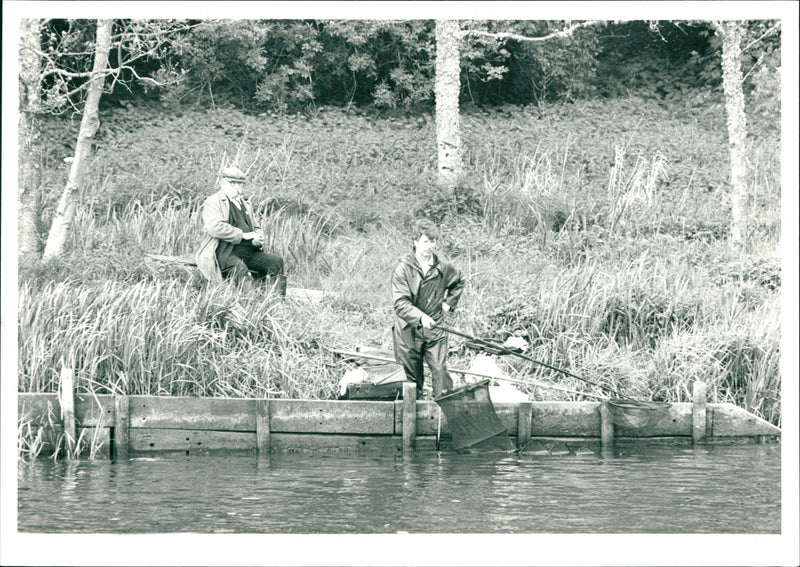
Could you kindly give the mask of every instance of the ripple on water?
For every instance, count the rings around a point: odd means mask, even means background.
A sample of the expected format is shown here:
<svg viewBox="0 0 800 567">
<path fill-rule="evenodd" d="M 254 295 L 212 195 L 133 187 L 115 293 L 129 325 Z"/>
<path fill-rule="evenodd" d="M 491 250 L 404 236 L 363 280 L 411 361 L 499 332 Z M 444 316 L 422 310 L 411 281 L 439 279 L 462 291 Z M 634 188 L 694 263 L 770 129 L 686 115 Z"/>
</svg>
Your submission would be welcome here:
<svg viewBox="0 0 800 567">
<path fill-rule="evenodd" d="M 579 453 L 564 455 L 449 453 L 364 458 L 356 455 L 273 455 L 267 460 L 250 455 L 160 456 L 156 459 L 117 461 L 80 461 L 69 466 L 44 460 L 18 466 L 18 525 L 21 532 L 69 532 L 346 533 L 780 533 L 780 445 L 738 445 L 682 448 L 631 446 L 613 456 Z"/>
</svg>

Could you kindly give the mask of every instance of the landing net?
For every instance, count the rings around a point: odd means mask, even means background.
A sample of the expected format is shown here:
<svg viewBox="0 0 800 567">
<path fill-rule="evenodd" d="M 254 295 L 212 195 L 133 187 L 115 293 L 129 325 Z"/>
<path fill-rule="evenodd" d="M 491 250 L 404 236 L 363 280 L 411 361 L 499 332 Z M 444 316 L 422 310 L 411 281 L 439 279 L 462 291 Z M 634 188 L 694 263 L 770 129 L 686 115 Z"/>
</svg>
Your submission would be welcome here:
<svg viewBox="0 0 800 567">
<path fill-rule="evenodd" d="M 469 447 L 492 450 L 513 450 L 513 445 L 497 415 L 489 395 L 488 385 L 490 380 L 483 381 L 456 389 L 435 399 L 445 415 L 453 440 L 453 448 L 457 450 Z"/>
</svg>

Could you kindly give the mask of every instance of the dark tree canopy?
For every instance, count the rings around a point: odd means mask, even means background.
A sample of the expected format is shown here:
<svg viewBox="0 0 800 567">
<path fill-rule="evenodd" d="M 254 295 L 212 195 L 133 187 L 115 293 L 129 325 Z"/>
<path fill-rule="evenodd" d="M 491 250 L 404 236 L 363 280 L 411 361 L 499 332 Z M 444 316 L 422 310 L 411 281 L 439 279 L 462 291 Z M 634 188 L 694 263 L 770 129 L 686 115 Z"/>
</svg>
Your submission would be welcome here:
<svg viewBox="0 0 800 567">
<path fill-rule="evenodd" d="M 133 41 L 118 41 L 112 51 L 109 61 L 132 60 L 113 81 L 107 81 L 104 104 L 118 104 L 135 98 L 176 107 L 183 104 L 228 105 L 255 112 L 301 111 L 314 106 L 373 106 L 384 109 L 432 108 L 435 49 L 433 20 L 231 20 L 207 22 L 183 21 L 183 26 L 146 56 L 132 57 L 142 46 Z M 646 96 L 668 98 L 695 88 L 720 88 L 720 41 L 709 22 L 658 22 L 630 21 L 583 28 L 567 37 L 535 43 L 477 35 L 463 38 L 461 69 L 461 101 L 473 105 L 524 104 L 641 92 Z M 48 20 L 41 31 L 42 49 L 66 73 L 45 75 L 43 105 L 53 112 L 70 107 L 90 65 L 94 20 Z M 760 68 L 775 68 L 779 63 L 780 32 L 764 34 L 774 22 L 749 22 L 750 36 L 759 40 L 745 52 L 745 67 L 754 69 L 747 88 L 757 89 Z M 509 32 L 534 38 L 565 27 L 565 21 L 460 21 L 461 28 L 490 32 Z M 142 39 L 142 20 L 118 20 L 113 30 L 119 39 L 134 27 Z"/>
</svg>

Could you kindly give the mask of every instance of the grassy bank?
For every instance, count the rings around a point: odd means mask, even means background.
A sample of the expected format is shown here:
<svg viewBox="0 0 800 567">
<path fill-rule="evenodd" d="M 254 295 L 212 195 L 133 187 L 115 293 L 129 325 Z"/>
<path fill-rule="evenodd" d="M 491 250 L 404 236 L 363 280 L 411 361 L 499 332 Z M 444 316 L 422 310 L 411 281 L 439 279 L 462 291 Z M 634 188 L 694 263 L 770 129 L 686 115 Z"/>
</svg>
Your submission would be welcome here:
<svg viewBox="0 0 800 567">
<path fill-rule="evenodd" d="M 75 366 L 78 389 L 105 392 L 218 396 L 333 398 L 345 366 L 331 358 L 325 347 L 391 346 L 389 276 L 395 259 L 411 246 L 403 228 L 415 215 L 424 214 L 442 221 L 441 251 L 462 269 L 470 282 L 452 325 L 479 336 L 503 330 L 528 336 L 533 357 L 641 398 L 687 402 L 694 379 L 706 380 L 714 401 L 732 401 L 780 424 L 779 171 L 777 133 L 760 124 L 751 144 L 753 209 L 758 211 L 746 249 L 733 252 L 726 242 L 728 161 L 723 107 L 677 102 L 672 106 L 633 99 L 463 113 L 468 183 L 451 195 L 435 190 L 435 128 L 431 116 L 368 116 L 326 109 L 311 117 L 248 116 L 231 110 L 187 111 L 179 116 L 125 109 L 105 116 L 66 258 L 44 265 L 20 266 L 20 391 L 55 391 L 62 360 Z M 234 161 L 247 169 L 256 211 L 265 218 L 270 248 L 286 257 L 291 285 L 332 291 L 336 296 L 320 305 L 276 301 L 261 289 L 206 288 L 197 272 L 148 260 L 144 253 L 178 255 L 195 251 L 202 236 L 197 211 L 221 166 Z M 53 142 L 43 161 L 49 211 L 63 184 L 65 149 Z M 586 385 L 536 367 L 510 362 L 516 373 L 582 390 Z M 465 368 L 473 353 L 453 338 L 451 366 Z M 566 394 L 530 388 L 536 399 L 568 399 Z"/>
</svg>

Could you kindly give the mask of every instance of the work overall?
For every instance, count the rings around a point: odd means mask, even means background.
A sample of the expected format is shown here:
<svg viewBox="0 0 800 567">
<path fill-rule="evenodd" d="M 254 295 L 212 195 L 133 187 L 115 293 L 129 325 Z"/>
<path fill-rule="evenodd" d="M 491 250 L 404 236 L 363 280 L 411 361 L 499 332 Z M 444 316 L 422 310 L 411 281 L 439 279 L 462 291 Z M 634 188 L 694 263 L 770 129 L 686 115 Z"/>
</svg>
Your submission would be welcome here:
<svg viewBox="0 0 800 567">
<path fill-rule="evenodd" d="M 408 326 L 401 330 L 395 325 L 393 331 L 395 360 L 403 366 L 407 379 L 416 382 L 417 397 L 421 399 L 424 383 L 424 372 L 423 361 L 427 363 L 432 377 L 434 396 L 439 396 L 444 391 L 452 390 L 453 382 L 446 367 L 447 347 L 447 336 L 443 331 L 436 329 L 413 328 Z"/>
</svg>

